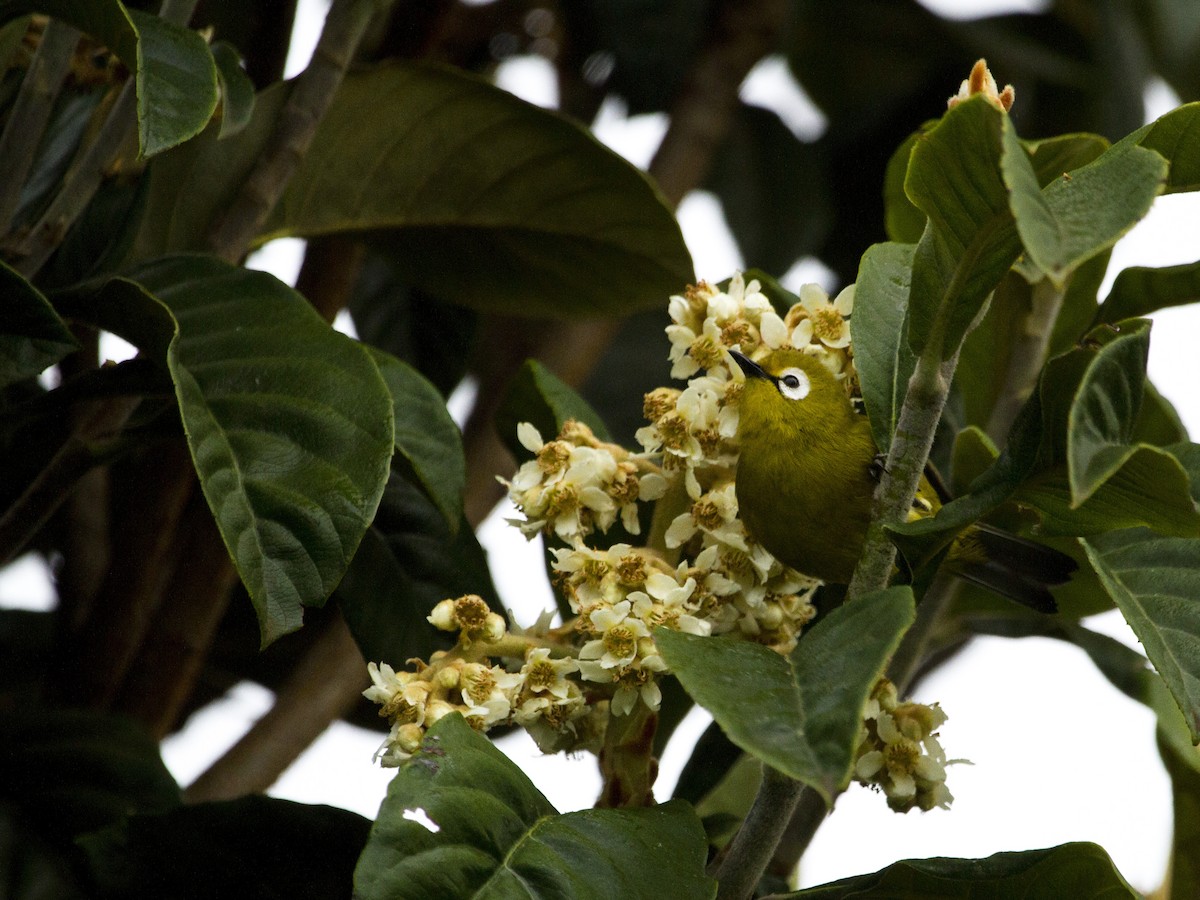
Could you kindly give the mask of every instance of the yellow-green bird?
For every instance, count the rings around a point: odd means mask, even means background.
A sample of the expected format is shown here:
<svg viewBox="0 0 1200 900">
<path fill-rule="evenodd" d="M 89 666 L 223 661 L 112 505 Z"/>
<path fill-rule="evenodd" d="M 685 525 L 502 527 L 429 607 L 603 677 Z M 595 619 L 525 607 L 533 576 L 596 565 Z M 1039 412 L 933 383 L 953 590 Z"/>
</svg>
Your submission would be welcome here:
<svg viewBox="0 0 1200 900">
<path fill-rule="evenodd" d="M 803 573 L 837 585 L 849 583 L 865 541 L 879 472 L 878 453 L 867 418 L 856 412 L 839 380 L 815 357 L 796 350 L 778 350 L 758 364 L 735 350 L 730 353 L 747 378 L 739 404 L 739 459 L 735 485 L 740 515 L 750 535 L 781 561 Z M 1039 611 L 1054 612 L 1057 606 L 1047 587 L 1066 582 L 1077 564 L 1063 553 L 983 524 L 968 527 L 951 546 L 944 565 L 958 576 Z M 929 477 L 922 477 L 909 520 L 934 514 L 942 503 Z"/>
</svg>

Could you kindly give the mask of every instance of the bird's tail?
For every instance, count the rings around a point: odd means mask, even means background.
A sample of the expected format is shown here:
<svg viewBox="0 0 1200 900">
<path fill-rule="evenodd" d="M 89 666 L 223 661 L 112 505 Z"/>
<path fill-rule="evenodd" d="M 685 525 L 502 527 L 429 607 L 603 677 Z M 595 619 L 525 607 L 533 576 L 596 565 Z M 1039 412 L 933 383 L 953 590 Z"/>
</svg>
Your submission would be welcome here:
<svg viewBox="0 0 1200 900">
<path fill-rule="evenodd" d="M 1048 588 L 1066 583 L 1077 568 L 1077 563 L 1069 556 L 1057 550 L 979 522 L 960 539 L 974 545 L 955 562 L 954 573 L 965 580 L 1040 612 L 1053 613 L 1057 611 L 1057 605 Z"/>
</svg>

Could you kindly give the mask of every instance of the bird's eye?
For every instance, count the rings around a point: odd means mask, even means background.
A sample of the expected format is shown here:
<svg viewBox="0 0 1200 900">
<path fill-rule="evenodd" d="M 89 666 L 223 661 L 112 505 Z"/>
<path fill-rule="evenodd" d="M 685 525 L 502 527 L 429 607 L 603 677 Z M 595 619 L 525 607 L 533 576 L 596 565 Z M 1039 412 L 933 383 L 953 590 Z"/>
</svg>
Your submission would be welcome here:
<svg viewBox="0 0 1200 900">
<path fill-rule="evenodd" d="M 781 373 L 777 380 L 778 387 L 782 395 L 789 400 L 801 400 L 808 396 L 811 385 L 807 374 L 801 369 L 793 367 L 785 370 Z"/>
</svg>

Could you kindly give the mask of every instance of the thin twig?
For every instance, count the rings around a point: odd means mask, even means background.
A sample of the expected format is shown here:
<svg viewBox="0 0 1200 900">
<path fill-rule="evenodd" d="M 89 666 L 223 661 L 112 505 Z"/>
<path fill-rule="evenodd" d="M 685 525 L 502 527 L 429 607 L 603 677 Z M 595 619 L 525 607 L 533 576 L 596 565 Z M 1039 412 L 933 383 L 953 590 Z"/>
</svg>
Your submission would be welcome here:
<svg viewBox="0 0 1200 900">
<path fill-rule="evenodd" d="M 140 397 L 115 397 L 96 401 L 87 415 L 34 480 L 0 519 L 0 566 L 14 559 L 69 495 L 81 477 L 102 459 L 98 444 L 116 435 L 141 401 Z"/>
<path fill-rule="evenodd" d="M 328 109 L 379 4 L 379 0 L 333 0 L 329 13 L 310 64 L 297 78 L 265 150 L 224 215 L 219 218 L 209 232 L 208 244 L 213 254 L 235 263 L 244 256 L 308 150 L 320 123 Z"/>
<path fill-rule="evenodd" d="M 931 341 L 918 360 L 909 384 L 880 484 L 875 494 L 871 525 L 861 558 L 848 589 L 848 601 L 885 588 L 891 576 L 897 549 L 886 534 L 885 527 L 905 522 L 925 467 L 958 360 L 957 348 L 949 359 L 942 360 L 937 353 L 937 342 Z"/>
<path fill-rule="evenodd" d="M 744 900 L 751 897 L 790 821 L 804 790 L 801 783 L 764 764 L 762 783 L 752 806 L 715 873 L 719 883 L 717 900 Z"/>
<path fill-rule="evenodd" d="M 80 34 L 78 30 L 62 21 L 51 19 L 42 34 L 40 43 L 22 83 L 0 138 L 0 159 L 5 162 L 0 171 L 0 235 L 7 234 L 36 151 L 50 117 L 57 95 L 68 72 Z"/>
</svg>

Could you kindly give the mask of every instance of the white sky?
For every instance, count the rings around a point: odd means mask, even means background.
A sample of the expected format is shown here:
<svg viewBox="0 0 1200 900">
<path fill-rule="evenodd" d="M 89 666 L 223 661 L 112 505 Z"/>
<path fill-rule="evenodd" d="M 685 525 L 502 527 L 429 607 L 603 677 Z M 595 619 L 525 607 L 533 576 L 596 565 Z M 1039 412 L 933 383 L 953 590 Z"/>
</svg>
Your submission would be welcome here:
<svg viewBox="0 0 1200 900">
<path fill-rule="evenodd" d="M 940 702 L 950 717 L 941 734 L 948 754 L 975 763 L 950 769 L 949 785 L 956 798 L 952 812 L 891 814 L 880 796 L 853 786 L 816 837 L 802 869 L 802 886 L 875 870 L 901 858 L 943 855 L 970 857 L 1090 839 L 1105 847 L 1130 883 L 1144 892 L 1156 887 L 1165 869 L 1171 825 L 1170 787 L 1154 747 L 1154 721 L 1149 711 L 1113 690 L 1078 649 L 1047 640 L 983 639 L 924 684 L 917 699 Z M 298 800 L 339 805 L 373 818 L 392 774 L 370 763 L 380 736 L 338 723 L 290 768 L 270 793 Z M 259 686 L 243 683 L 164 743 L 164 758 L 182 784 L 192 780 L 270 706 L 271 694 Z M 1193 343 L 1200 332 L 1200 309 L 1190 307 L 1156 314 L 1150 377 L 1178 409 L 1193 434 L 1200 434 L 1200 356 Z M 1129 265 L 1167 265 L 1200 259 L 1200 204 L 1195 194 L 1160 198 L 1149 216 L 1117 246 L 1109 276 Z M 539 545 L 529 544 L 494 515 L 479 532 L 490 554 L 501 593 L 524 622 L 550 602 Z M 591 806 L 600 786 L 593 758 L 542 757 L 523 735 L 500 742 L 561 811 Z M 680 206 L 679 217 L 700 277 L 720 281 L 742 264 L 713 197 L 695 193 Z M 795 89 L 782 90 L 778 61 L 767 61 L 749 82 L 745 94 L 755 102 L 776 107 L 797 134 L 810 138 L 820 131 L 820 115 Z M 615 103 L 605 107 L 597 131 L 603 141 L 644 166 L 666 124 L 660 116 L 626 119 Z M 26 559 L 20 565 L 22 587 L 16 588 L 12 568 L 0 582 L 1 605 L 48 605 L 54 596 L 40 565 Z M 537 102 L 554 101 L 537 60 L 514 60 L 505 67 L 501 83 Z M 288 67 L 294 72 L 307 60 L 326 2 L 301 0 L 299 15 L 305 35 Z M 301 242 L 277 242 L 255 264 L 294 281 Z M 689 749 L 674 742 L 663 762 L 658 794 L 667 797 Z M 1137 645 L 1118 613 L 1109 613 L 1088 624 Z M 1176 104 L 1166 87 L 1158 86 L 1150 94 L 1153 118 Z M 823 268 L 811 262 L 788 274 L 789 283 L 824 279 Z M 974 9 L 1039 9 L 1045 3 L 976 3 Z M 961 12 L 970 5 L 956 0 L 925 0 L 930 7 Z M 680 730 L 697 737 L 708 720 L 698 712 Z"/>
</svg>

